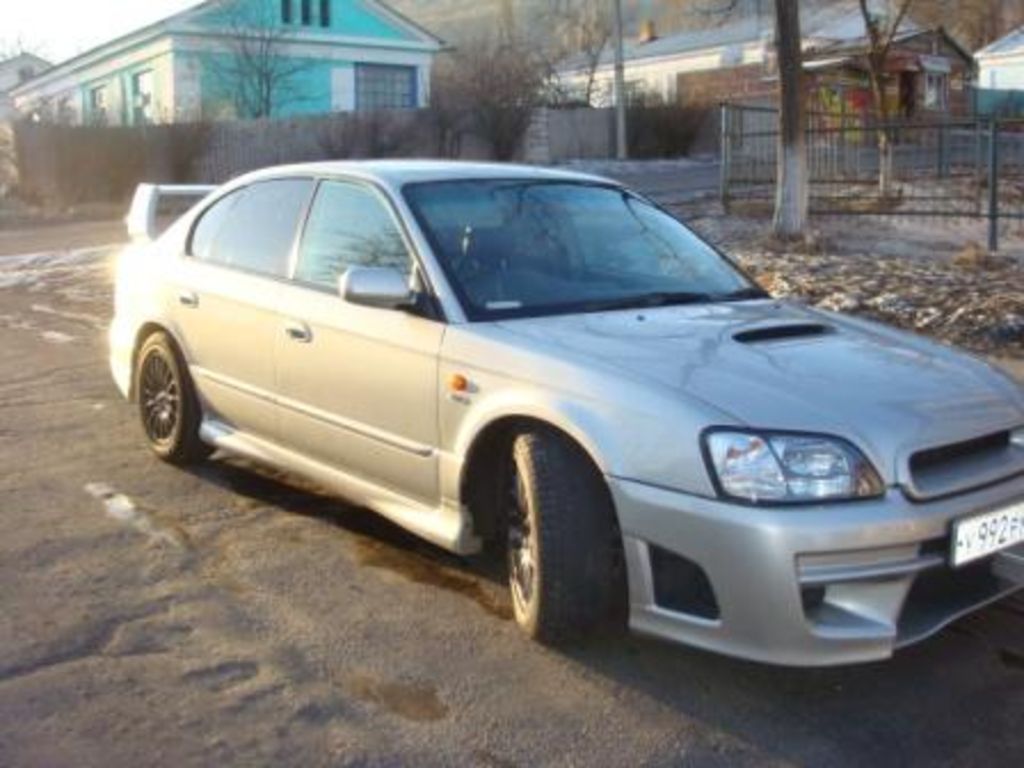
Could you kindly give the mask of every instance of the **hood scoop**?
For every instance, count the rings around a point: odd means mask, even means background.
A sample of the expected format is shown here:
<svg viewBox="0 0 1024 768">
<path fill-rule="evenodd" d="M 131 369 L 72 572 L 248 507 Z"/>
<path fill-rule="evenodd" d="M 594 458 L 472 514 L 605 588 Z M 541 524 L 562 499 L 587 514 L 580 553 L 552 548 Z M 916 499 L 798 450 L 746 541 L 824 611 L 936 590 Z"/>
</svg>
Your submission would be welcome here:
<svg viewBox="0 0 1024 768">
<path fill-rule="evenodd" d="M 759 327 L 738 332 L 732 336 L 735 341 L 745 344 L 754 344 L 816 337 L 834 333 L 835 329 L 831 326 L 818 323 L 791 323 Z"/>
</svg>

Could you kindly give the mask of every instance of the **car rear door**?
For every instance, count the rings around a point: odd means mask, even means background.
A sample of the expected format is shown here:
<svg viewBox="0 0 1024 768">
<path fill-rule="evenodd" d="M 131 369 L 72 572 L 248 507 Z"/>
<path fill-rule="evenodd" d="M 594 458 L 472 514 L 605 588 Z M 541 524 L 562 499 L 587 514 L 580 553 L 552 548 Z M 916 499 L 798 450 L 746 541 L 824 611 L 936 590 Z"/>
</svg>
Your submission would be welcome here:
<svg viewBox="0 0 1024 768">
<path fill-rule="evenodd" d="M 197 221 L 187 245 L 188 255 L 179 262 L 172 299 L 180 338 L 206 414 L 227 425 L 271 440 L 277 435 L 275 342 L 279 329 L 277 304 L 289 267 L 298 229 L 314 186 L 312 179 L 290 178 L 255 183 L 228 194 L 212 204 Z"/>
<path fill-rule="evenodd" d="M 338 279 L 351 266 L 395 267 L 411 277 L 414 261 L 404 232 L 385 196 L 367 183 L 323 180 L 316 192 L 299 248 L 292 282 L 281 291 L 281 327 L 277 337 L 278 381 L 281 400 L 281 441 L 287 446 L 363 479 L 431 505 L 438 501 L 438 357 L 445 326 L 441 322 L 406 311 L 362 307 L 345 302 L 338 293 Z"/>
</svg>

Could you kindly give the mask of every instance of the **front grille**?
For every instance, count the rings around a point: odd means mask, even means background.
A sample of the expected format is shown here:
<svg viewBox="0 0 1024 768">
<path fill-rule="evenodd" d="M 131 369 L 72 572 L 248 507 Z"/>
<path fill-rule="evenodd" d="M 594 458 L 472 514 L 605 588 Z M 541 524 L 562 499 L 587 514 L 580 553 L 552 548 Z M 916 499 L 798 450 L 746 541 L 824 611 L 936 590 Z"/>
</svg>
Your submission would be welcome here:
<svg viewBox="0 0 1024 768">
<path fill-rule="evenodd" d="M 1005 450 L 1010 446 L 1011 433 L 1007 430 L 1001 432 L 949 445 L 918 452 L 911 457 L 911 469 L 915 474 L 919 473 L 940 470 L 946 466 L 995 452 Z"/>
<path fill-rule="evenodd" d="M 909 459 L 910 495 L 918 499 L 934 498 L 966 491 L 994 483 L 1024 472 L 1024 449 L 1015 443 L 1010 430 L 1004 430 L 975 438 L 915 452 Z"/>
</svg>

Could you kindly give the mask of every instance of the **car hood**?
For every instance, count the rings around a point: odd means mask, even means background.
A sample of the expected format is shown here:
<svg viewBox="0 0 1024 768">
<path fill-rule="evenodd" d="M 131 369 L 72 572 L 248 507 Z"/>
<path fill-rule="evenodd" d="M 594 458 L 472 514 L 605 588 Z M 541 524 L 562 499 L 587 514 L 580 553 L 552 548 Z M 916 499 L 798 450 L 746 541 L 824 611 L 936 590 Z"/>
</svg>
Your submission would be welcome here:
<svg viewBox="0 0 1024 768">
<path fill-rule="evenodd" d="M 550 317 L 502 322 L 502 329 L 565 356 L 575 358 L 697 398 L 734 418 L 737 424 L 768 429 L 794 430 L 834 434 L 854 440 L 877 461 L 890 467 L 909 450 L 955 442 L 1024 424 L 1024 399 L 1017 385 L 978 360 L 949 348 L 872 323 L 783 302 L 754 301 Z"/>
</svg>

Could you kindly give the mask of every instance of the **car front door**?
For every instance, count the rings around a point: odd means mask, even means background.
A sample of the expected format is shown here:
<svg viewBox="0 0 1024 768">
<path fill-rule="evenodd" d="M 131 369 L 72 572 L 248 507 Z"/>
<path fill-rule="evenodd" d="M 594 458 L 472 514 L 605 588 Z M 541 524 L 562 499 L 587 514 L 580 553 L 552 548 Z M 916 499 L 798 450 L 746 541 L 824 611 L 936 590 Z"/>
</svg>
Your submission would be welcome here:
<svg viewBox="0 0 1024 768">
<path fill-rule="evenodd" d="M 178 262 L 171 299 L 179 334 L 206 416 L 231 427 L 271 440 L 277 433 L 275 362 L 272 354 L 279 326 L 276 310 L 300 223 L 314 186 L 312 179 L 282 179 L 256 183 L 230 193 L 213 203 L 196 222 L 187 246 L 187 255 Z"/>
<path fill-rule="evenodd" d="M 438 359 L 444 328 L 442 323 L 412 312 L 356 306 L 340 298 L 337 280 L 352 266 L 394 267 L 413 280 L 414 264 L 410 248 L 389 202 L 374 187 L 355 182 L 323 181 L 316 192 L 299 248 L 292 282 L 283 289 L 280 306 L 282 326 L 277 338 L 278 378 L 281 400 L 281 441 L 287 446 L 353 475 L 422 502 L 433 504 L 438 501 L 437 411 Z"/>
</svg>

